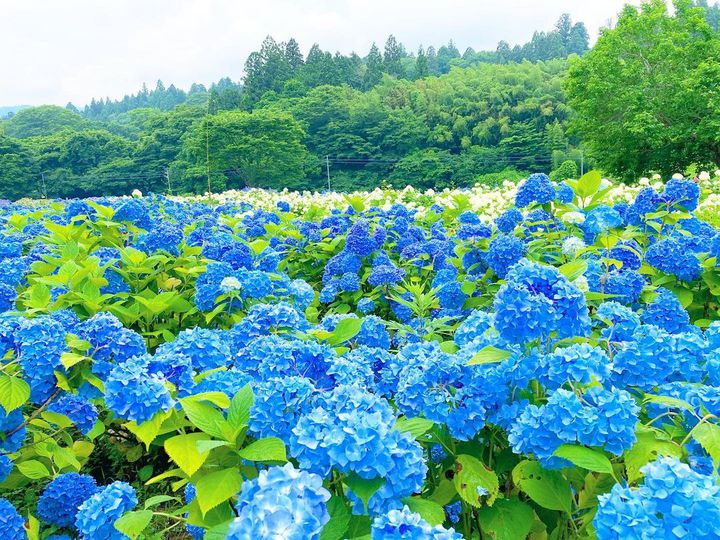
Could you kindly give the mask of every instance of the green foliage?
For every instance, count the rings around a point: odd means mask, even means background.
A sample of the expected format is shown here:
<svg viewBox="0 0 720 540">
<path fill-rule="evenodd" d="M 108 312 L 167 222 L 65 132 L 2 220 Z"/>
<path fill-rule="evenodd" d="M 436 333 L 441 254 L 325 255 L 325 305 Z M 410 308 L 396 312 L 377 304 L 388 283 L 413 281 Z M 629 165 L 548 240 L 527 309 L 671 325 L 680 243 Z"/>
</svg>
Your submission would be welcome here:
<svg viewBox="0 0 720 540">
<path fill-rule="evenodd" d="M 705 166 L 720 162 L 720 151 L 716 135 L 720 126 L 717 113 L 717 89 L 720 85 L 720 36 L 706 23 L 703 9 L 691 7 L 690 0 L 675 1 L 675 13 L 670 15 L 665 1 L 655 0 L 643 4 L 641 8 L 626 5 L 615 28 L 603 31 L 595 47 L 584 57 L 571 62 L 567 85 L 570 106 L 575 110 L 572 126 L 596 159 L 603 170 L 629 180 L 655 170 L 667 176 L 693 165 Z"/>
</svg>

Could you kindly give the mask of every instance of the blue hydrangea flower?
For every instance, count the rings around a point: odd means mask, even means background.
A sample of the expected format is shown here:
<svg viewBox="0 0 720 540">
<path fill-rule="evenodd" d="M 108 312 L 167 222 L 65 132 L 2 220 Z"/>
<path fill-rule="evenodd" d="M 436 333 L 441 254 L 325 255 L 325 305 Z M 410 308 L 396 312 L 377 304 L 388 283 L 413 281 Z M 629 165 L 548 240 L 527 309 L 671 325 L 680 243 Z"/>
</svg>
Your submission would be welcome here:
<svg viewBox="0 0 720 540">
<path fill-rule="evenodd" d="M 24 525 L 25 520 L 22 518 L 12 504 L 4 498 L 0 498 L 0 538 L 7 540 L 24 540 L 28 537 L 25 532 Z"/>
<path fill-rule="evenodd" d="M 138 503 L 135 488 L 124 482 L 116 481 L 98 491 L 84 502 L 80 507 L 76 516 L 75 525 L 83 539 L 88 540 L 92 539 L 113 540 L 125 540 L 129 538 L 115 528 L 114 523 L 125 513 L 134 509 Z"/>
<path fill-rule="evenodd" d="M 174 341 L 163 343 L 158 349 L 156 354 L 170 355 L 177 354 L 182 354 L 190 358 L 193 368 L 199 373 L 214 369 L 227 367 L 230 362 L 231 356 L 230 347 L 228 341 L 220 331 L 201 328 L 185 329 L 178 334 Z"/>
<path fill-rule="evenodd" d="M 524 257 L 526 248 L 525 243 L 517 237 L 510 235 L 499 235 L 490 242 L 486 257 L 486 261 L 488 265 L 500 278 L 504 278 L 511 267 Z"/>
<path fill-rule="evenodd" d="M 319 395 L 313 409 L 301 417 L 292 431 L 290 451 L 302 468 L 327 476 L 332 468 L 344 473 L 353 472 L 366 479 L 384 478 L 386 483 L 370 498 L 369 507 L 372 512 L 394 506 L 398 507 L 401 499 L 421 488 L 427 469 L 422 459 L 422 448 L 409 435 L 400 433 L 394 429 L 395 417 L 388 402 L 354 386 L 340 386 L 329 392 Z"/>
<path fill-rule="evenodd" d="M 361 218 L 356 221 L 347 232 L 345 249 L 350 253 L 360 257 L 368 256 L 381 247 L 385 240 L 386 233 L 383 227 L 376 225 L 371 232 L 370 222 L 366 219 Z"/>
<path fill-rule="evenodd" d="M 64 371 L 60 358 L 67 349 L 65 341 L 66 331 L 60 323 L 49 317 L 40 316 L 34 319 L 25 319 L 17 331 L 16 340 L 19 345 L 19 357 L 23 370 L 24 377 L 31 387 L 31 401 L 38 403 L 44 402 L 52 395 L 56 388 L 55 370 Z"/>
<path fill-rule="evenodd" d="M 357 304 L 357 308 L 359 312 L 365 314 L 369 314 L 374 312 L 376 308 L 375 302 L 370 298 L 364 297 L 359 300 Z"/>
<path fill-rule="evenodd" d="M 641 315 L 643 323 L 657 326 L 665 330 L 670 333 L 677 333 L 685 331 L 688 327 L 690 322 L 688 314 L 682 306 L 679 300 L 673 293 L 666 289 L 661 288 L 653 301 L 647 305 Z"/>
<path fill-rule="evenodd" d="M 312 407 L 312 397 L 315 392 L 315 387 L 309 379 L 295 376 L 273 378 L 253 384 L 254 401 L 251 411 L 249 425 L 251 431 L 259 437 L 266 437 L 273 436 L 278 437 L 284 441 L 289 442 L 293 429 L 302 415 L 310 411 Z"/>
<path fill-rule="evenodd" d="M 613 301 L 608 301 L 601 303 L 596 312 L 596 318 L 607 326 L 601 330 L 602 337 L 610 342 L 615 342 L 630 341 L 634 333 L 640 326 L 640 319 L 638 315 L 629 308 Z"/>
<path fill-rule="evenodd" d="M 148 368 L 144 358 L 134 358 L 115 367 L 108 376 L 105 383 L 105 402 L 107 407 L 121 418 L 141 423 L 151 419 L 159 411 L 167 411 L 175 404 L 162 376 L 149 373 Z"/>
<path fill-rule="evenodd" d="M 78 324 L 76 331 L 78 336 L 91 343 L 91 347 L 85 354 L 93 359 L 92 371 L 102 379 L 106 377 L 114 366 L 136 356 L 144 355 L 147 351 L 144 339 L 134 331 L 124 328 L 121 322 L 113 314 L 101 312 Z"/>
<path fill-rule="evenodd" d="M 405 506 L 400 510 L 396 509 L 390 510 L 387 514 L 376 517 L 373 522 L 370 536 L 372 540 L 462 540 L 462 535 L 452 529 L 445 529 L 442 525 L 431 526 L 418 514 L 411 511 Z"/>
<path fill-rule="evenodd" d="M 632 337 L 623 344 L 613 358 L 613 383 L 621 387 L 636 386 L 646 390 L 663 383 L 676 371 L 679 360 L 673 351 L 673 345 L 671 335 L 660 328 L 650 325 L 641 325 L 633 332 Z"/>
<path fill-rule="evenodd" d="M 574 201 L 575 195 L 573 188 L 565 182 L 561 182 L 556 186 L 557 197 L 557 201 L 563 204 L 568 204 Z"/>
<path fill-rule="evenodd" d="M 614 389 L 606 390 L 601 387 L 592 387 L 587 389 L 581 398 L 573 392 L 562 389 L 555 390 L 549 397 L 547 403 L 541 406 L 531 405 L 527 406 L 509 430 L 508 439 L 514 452 L 518 454 L 533 454 L 548 468 L 562 467 L 566 462 L 551 455 L 561 444 L 577 444 L 603 447 L 608 451 L 617 455 L 630 448 L 636 440 L 635 429 L 638 422 L 637 415 L 640 409 L 627 391 Z"/>
<path fill-rule="evenodd" d="M 607 540 L 633 538 L 718 538 L 717 523 L 720 518 L 720 488 L 712 476 L 699 474 L 674 458 L 661 457 L 640 469 L 645 475 L 645 483 L 636 490 L 616 484 L 609 493 L 598 496 L 598 511 L 593 521 L 599 540 Z"/>
<path fill-rule="evenodd" d="M 76 516 L 81 505 L 98 491 L 96 480 L 90 476 L 73 472 L 58 476 L 48 484 L 38 500 L 37 512 L 39 517 L 43 522 L 63 528 L 71 528 L 75 525 Z"/>
<path fill-rule="evenodd" d="M 4 482 L 4 480 L 8 477 L 12 470 L 14 465 L 12 461 L 8 456 L 4 454 L 0 454 L 0 483 Z"/>
<path fill-rule="evenodd" d="M 21 409 L 16 409 L 7 414 L 1 406 L 0 409 L 0 436 L 0 452 L 12 453 L 18 451 L 24 442 L 26 434 L 26 428 L 22 425 L 25 419 L 22 413 Z M 14 432 L 10 435 L 8 435 L 9 432 Z"/>
<path fill-rule="evenodd" d="M 495 317 L 495 327 L 503 338 L 512 343 L 522 344 L 537 338 L 548 336 L 555 331 L 560 338 L 588 335 L 590 328 L 590 319 L 584 294 L 554 267 L 541 265 L 524 259 L 511 268 L 506 277 L 507 283 L 500 288 L 494 299 Z"/>
<path fill-rule="evenodd" d="M 84 435 L 87 435 L 93 428 L 98 419 L 98 412 L 96 407 L 86 399 L 76 394 L 65 393 L 60 397 L 52 402 L 48 407 L 48 411 L 64 415 L 68 417 Z"/>
<path fill-rule="evenodd" d="M 523 220 L 523 214 L 516 208 L 510 208 L 498 216 L 495 220 L 495 224 L 498 230 L 502 233 L 508 234 L 514 231 L 514 230 Z"/>
<path fill-rule="evenodd" d="M 118 222 L 128 222 L 142 229 L 147 230 L 151 228 L 151 219 L 148 209 L 141 203 L 138 200 L 130 199 L 120 205 L 115 211 L 112 220 Z"/>
<path fill-rule="evenodd" d="M 588 384 L 596 380 L 601 382 L 609 378 L 611 371 L 610 360 L 604 351 L 598 347 L 594 347 L 586 343 L 579 343 L 563 348 L 559 348 L 544 358 L 540 365 L 538 380 L 551 389 L 559 388 L 568 381 L 573 382 Z"/>
<path fill-rule="evenodd" d="M 666 183 L 662 196 L 662 200 L 666 203 L 672 206 L 676 205 L 681 206 L 685 211 L 692 212 L 697 208 L 699 202 L 700 192 L 699 185 L 695 182 L 689 180 L 679 179 L 672 179 Z"/>
<path fill-rule="evenodd" d="M 645 257 L 647 263 L 660 270 L 668 274 L 672 274 L 685 281 L 692 281 L 698 278 L 702 270 L 700 261 L 690 248 L 688 237 L 679 236 L 662 239 L 652 245 L 646 250 Z"/>
<path fill-rule="evenodd" d="M 536 173 L 531 175 L 518 187 L 515 202 L 516 208 L 524 208 L 533 203 L 537 203 L 542 204 L 552 202 L 556 197 L 556 192 L 554 187 L 548 176 L 542 173 Z"/>
<path fill-rule="evenodd" d="M 261 471 L 256 479 L 244 482 L 236 506 L 238 516 L 231 524 L 226 538 L 230 540 L 267 540 L 283 538 L 289 540 L 313 540 L 318 539 L 324 526 L 330 519 L 326 505 L 331 495 L 322 485 L 322 478 L 314 474 L 296 469 L 289 463 L 282 467 L 274 467 Z"/>
</svg>

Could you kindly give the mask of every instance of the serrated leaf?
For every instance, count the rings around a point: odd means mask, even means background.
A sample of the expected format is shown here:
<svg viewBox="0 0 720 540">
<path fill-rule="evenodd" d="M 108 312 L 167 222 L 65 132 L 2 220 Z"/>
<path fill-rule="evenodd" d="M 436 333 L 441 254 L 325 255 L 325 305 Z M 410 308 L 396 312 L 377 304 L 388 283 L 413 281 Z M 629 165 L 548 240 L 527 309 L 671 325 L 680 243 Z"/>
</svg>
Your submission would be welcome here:
<svg viewBox="0 0 720 540">
<path fill-rule="evenodd" d="M 526 538 L 532 527 L 534 516 L 532 508 L 518 499 L 499 499 L 490 507 L 486 506 L 478 510 L 478 519 L 483 530 L 494 540 L 520 540 Z"/>
<path fill-rule="evenodd" d="M 251 385 L 247 384 L 232 398 L 230 406 L 228 410 L 228 421 L 232 428 L 239 430 L 247 426 L 250 418 L 250 412 L 254 402 L 254 397 Z"/>
<path fill-rule="evenodd" d="M 132 539 L 137 538 L 148 525 L 152 519 L 153 515 L 152 511 L 148 510 L 140 510 L 138 511 L 132 511 L 125 514 L 116 520 L 114 523 L 116 529 Z"/>
<path fill-rule="evenodd" d="M 136 422 L 129 422 L 125 424 L 126 428 L 137 437 L 140 441 L 144 443 L 147 449 L 149 449 L 150 445 L 155 439 L 159 433 L 163 422 L 168 417 L 168 413 L 163 411 L 159 411 L 149 420 L 138 425 Z"/>
<path fill-rule="evenodd" d="M 521 462 L 513 469 L 512 476 L 514 483 L 534 501 L 542 507 L 552 510 L 561 510 L 571 515 L 572 510 L 572 494 L 570 484 L 559 471 L 547 471 L 538 462 L 526 460 Z"/>
<path fill-rule="evenodd" d="M 159 495 L 148 498 L 145 502 L 144 508 L 147 509 L 169 501 L 179 501 L 176 497 L 165 495 Z"/>
<path fill-rule="evenodd" d="M 344 538 L 349 524 L 351 515 L 342 498 L 335 495 L 327 502 L 327 509 L 331 519 L 325 524 L 318 540 L 340 540 Z"/>
<path fill-rule="evenodd" d="M 346 482 L 347 486 L 363 503 L 365 510 L 367 510 L 368 500 L 385 484 L 385 479 L 380 477 L 369 479 L 362 478 L 352 471 L 348 476 Z"/>
<path fill-rule="evenodd" d="M 7 414 L 26 403 L 30 396 L 30 387 L 22 378 L 10 376 L 4 373 L 0 373 L 0 404 Z"/>
<path fill-rule="evenodd" d="M 180 400 L 182 407 L 191 423 L 201 430 L 208 434 L 218 438 L 230 441 L 234 440 L 233 430 L 221 412 L 206 402 L 191 400 L 184 398 Z"/>
<path fill-rule="evenodd" d="M 480 460 L 472 456 L 463 454 L 456 457 L 455 472 L 453 479 L 457 492 L 464 501 L 475 507 L 481 507 L 482 497 L 487 497 L 487 504 L 492 505 L 499 492 L 499 481 L 497 476 L 494 471 L 485 466 Z"/>
<path fill-rule="evenodd" d="M 46 478 L 50 476 L 50 472 L 46 466 L 42 462 L 35 460 L 30 460 L 14 464 L 22 474 L 28 478 L 35 480 Z"/>
<path fill-rule="evenodd" d="M 486 346 L 477 353 L 468 361 L 467 365 L 472 365 L 503 362 L 502 361 L 510 357 L 511 353 L 508 351 L 490 345 Z"/>
<path fill-rule="evenodd" d="M 693 428 L 691 433 L 693 437 L 713 459 L 715 471 L 720 463 L 720 425 L 704 422 L 703 423 L 699 423 Z"/>
<path fill-rule="evenodd" d="M 679 445 L 675 444 L 659 431 L 651 428 L 641 426 L 636 433 L 636 441 L 630 449 L 625 452 L 623 456 L 626 468 L 626 473 L 628 478 L 628 482 L 633 483 L 643 476 L 640 470 L 643 466 L 661 456 L 675 457 L 680 458 L 682 454 L 682 450 Z"/>
<path fill-rule="evenodd" d="M 285 445 L 282 440 L 276 437 L 267 437 L 255 441 L 239 451 L 239 455 L 244 459 L 251 461 L 261 462 L 276 461 L 287 461 L 286 450 Z"/>
<path fill-rule="evenodd" d="M 165 441 L 164 448 L 168 455 L 188 476 L 192 476 L 202 465 L 208 457 L 209 451 L 202 452 L 197 448 L 197 443 L 202 440 L 207 440 L 208 436 L 203 433 L 186 434 L 178 435 Z"/>
<path fill-rule="evenodd" d="M 239 493 L 243 480 L 239 470 L 235 468 L 229 468 L 205 475 L 200 478 L 195 485 L 196 489 L 196 498 L 203 515 L 206 515 L 209 510 L 230 499 Z"/>
<path fill-rule="evenodd" d="M 575 465 L 591 471 L 614 475 L 612 464 L 605 454 L 599 451 L 582 446 L 576 445 L 564 444 L 557 448 L 553 454 L 558 457 L 566 459 Z"/>
<path fill-rule="evenodd" d="M 351 317 L 349 317 L 339 321 L 331 333 L 327 340 L 330 345 L 338 345 L 351 339 L 359 333 L 362 325 L 363 319 Z"/>
<path fill-rule="evenodd" d="M 418 514 L 432 526 L 438 525 L 442 525 L 445 520 L 445 512 L 444 508 L 435 502 L 419 497 L 408 497 L 402 500 L 403 504 L 407 505 L 410 510 Z"/>
<path fill-rule="evenodd" d="M 409 433 L 413 438 L 417 439 L 432 429 L 434 425 L 434 422 L 424 418 L 416 417 L 411 419 L 403 418 L 397 419 L 395 426 L 397 430 L 403 433 Z"/>
</svg>

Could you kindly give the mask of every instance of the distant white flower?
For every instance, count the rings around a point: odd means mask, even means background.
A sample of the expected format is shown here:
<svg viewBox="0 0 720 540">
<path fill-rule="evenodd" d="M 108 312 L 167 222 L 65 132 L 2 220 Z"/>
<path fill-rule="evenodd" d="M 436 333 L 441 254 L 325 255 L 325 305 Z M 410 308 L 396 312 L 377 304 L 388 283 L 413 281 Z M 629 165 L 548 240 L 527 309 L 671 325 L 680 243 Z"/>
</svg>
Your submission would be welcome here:
<svg viewBox="0 0 720 540">
<path fill-rule="evenodd" d="M 589 284 L 587 278 L 583 275 L 575 279 L 573 283 L 583 292 L 588 292 L 589 290 Z"/>
<path fill-rule="evenodd" d="M 714 174 L 715 177 L 719 177 L 720 179 L 720 169 L 719 169 L 715 171 Z"/>
<path fill-rule="evenodd" d="M 132 192 L 132 197 L 136 198 L 140 198 L 143 196 L 142 192 L 138 189 L 134 189 Z"/>
<path fill-rule="evenodd" d="M 240 282 L 237 278 L 232 276 L 228 276 L 223 279 L 220 284 L 221 290 L 226 293 L 236 290 L 241 290 L 242 286 Z"/>
<path fill-rule="evenodd" d="M 563 243 L 562 248 L 562 253 L 569 257 L 573 257 L 582 249 L 586 247 L 585 242 L 581 239 L 577 237 L 571 236 L 566 239 Z"/>
<path fill-rule="evenodd" d="M 572 211 L 566 213 L 562 215 L 561 220 L 566 223 L 573 224 L 580 224 L 584 223 L 585 219 L 585 214 L 576 211 Z"/>
<path fill-rule="evenodd" d="M 643 177 L 639 179 L 639 184 L 643 186 L 647 186 L 651 183 L 650 182 L 649 178 L 645 177 Z"/>
<path fill-rule="evenodd" d="M 702 181 L 706 181 L 710 180 L 710 173 L 707 171 L 701 171 L 698 176 L 699 180 Z"/>
<path fill-rule="evenodd" d="M 661 175 L 657 173 L 655 173 L 651 175 L 651 178 L 654 180 L 661 180 Z"/>
<path fill-rule="evenodd" d="M 684 177 L 684 175 L 680 173 L 676 173 L 672 175 L 672 179 L 678 180 L 682 180 Z"/>
</svg>

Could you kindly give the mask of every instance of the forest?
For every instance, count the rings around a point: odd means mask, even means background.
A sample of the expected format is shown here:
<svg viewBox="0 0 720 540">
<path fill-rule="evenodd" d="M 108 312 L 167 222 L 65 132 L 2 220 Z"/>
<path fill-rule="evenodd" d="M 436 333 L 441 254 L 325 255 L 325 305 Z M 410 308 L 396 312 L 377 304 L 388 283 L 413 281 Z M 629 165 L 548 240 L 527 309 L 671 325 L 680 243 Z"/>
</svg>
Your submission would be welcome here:
<svg viewBox="0 0 720 540">
<path fill-rule="evenodd" d="M 633 178 L 650 171 L 670 173 L 686 167 L 720 163 L 717 104 L 720 75 L 720 7 L 702 2 L 680 1 L 674 15 L 658 0 L 638 8 L 626 8 L 613 29 L 605 29 L 591 51 L 586 26 L 563 14 L 551 31 L 536 31 L 528 43 L 512 46 L 502 40 L 494 51 L 459 50 L 454 43 L 410 52 L 391 35 L 382 48 L 373 45 L 366 55 L 331 53 L 314 44 L 304 57 L 297 41 L 278 42 L 268 36 L 257 51 L 248 56 L 241 81 L 225 78 L 208 87 L 195 83 L 187 91 L 159 82 L 121 100 L 95 99 L 85 107 L 45 105 L 7 112 L 0 124 L 0 197 L 10 199 L 28 196 L 57 198 L 126 194 L 133 190 L 181 194 L 249 187 L 359 189 L 384 185 L 444 188 L 516 179 L 531 171 L 559 171 L 568 177 L 593 164 L 617 178 Z M 647 49 L 652 74 L 632 58 L 639 42 Z M 669 30 L 670 44 L 653 37 L 658 24 Z M 680 85 L 656 85 L 653 81 L 673 79 L 681 75 Z M 653 85 L 653 99 L 637 101 Z M 695 131 L 699 121 L 703 129 L 690 139 L 683 136 Z M 702 45 L 686 38 L 702 34 Z M 613 58 L 627 57 L 619 70 Z M 628 111 L 622 119 L 612 111 Z M 612 97 L 612 108 L 603 106 Z"/>
</svg>

